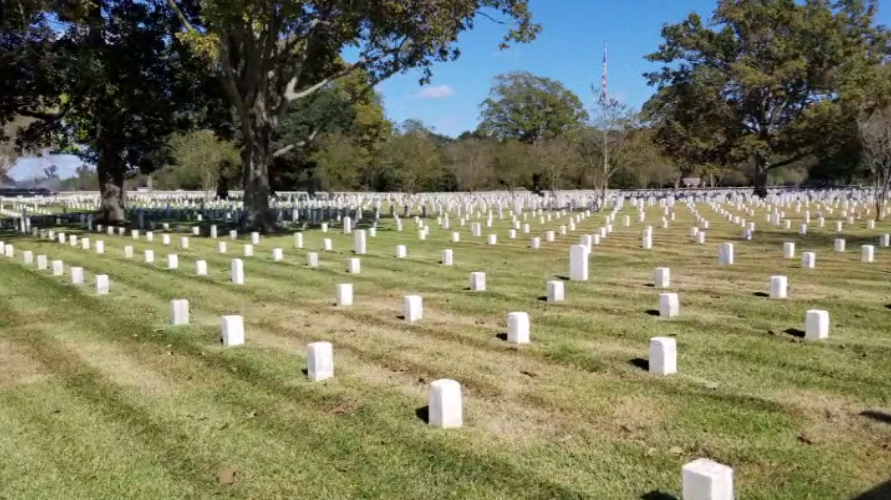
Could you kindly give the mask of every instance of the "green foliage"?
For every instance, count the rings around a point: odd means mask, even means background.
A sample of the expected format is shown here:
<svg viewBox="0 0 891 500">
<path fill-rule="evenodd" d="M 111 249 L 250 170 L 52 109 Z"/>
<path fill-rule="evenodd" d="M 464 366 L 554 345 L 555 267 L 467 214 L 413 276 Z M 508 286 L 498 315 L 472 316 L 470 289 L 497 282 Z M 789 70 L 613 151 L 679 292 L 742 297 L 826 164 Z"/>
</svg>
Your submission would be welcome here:
<svg viewBox="0 0 891 500">
<path fill-rule="evenodd" d="M 197 130 L 187 133 L 174 135 L 169 142 L 173 163 L 158 173 L 158 187 L 210 191 L 216 188 L 221 179 L 227 179 L 230 186 L 236 184 L 241 161 L 239 151 L 234 142 L 220 139 L 210 130 Z"/>
<path fill-rule="evenodd" d="M 665 26 L 662 31 L 663 41 L 658 51 L 648 56 L 649 61 L 666 63 L 662 70 L 647 74 L 651 83 L 657 86 L 660 99 L 672 109 L 665 114 L 682 126 L 671 134 L 695 139 L 692 150 L 672 152 L 673 156 L 694 160 L 705 145 L 726 143 L 724 163 L 738 163 L 750 158 L 754 160 L 756 193 L 765 195 L 768 170 L 796 162 L 813 154 L 825 137 L 825 122 L 814 117 L 814 105 L 838 105 L 837 95 L 851 75 L 869 66 L 869 59 L 884 51 L 884 30 L 872 26 L 875 1 L 843 1 L 832 4 L 827 0 L 811 0 L 801 3 L 790 0 L 730 0 L 719 2 L 708 26 L 694 13 L 680 24 Z M 703 104 L 717 107 L 707 114 L 707 126 L 719 132 L 715 138 L 702 133 L 702 124 L 677 106 L 704 97 Z"/>
<path fill-rule="evenodd" d="M 437 146 L 435 136 L 419 122 L 410 121 L 403 124 L 401 128 L 388 143 L 384 152 L 384 160 L 395 174 L 400 189 L 409 193 L 413 193 L 423 190 L 436 189 L 444 175 L 443 168 L 443 157 L 440 150 Z"/>
<path fill-rule="evenodd" d="M 266 230 L 274 224 L 269 213 L 270 162 L 314 139 L 316 132 L 281 147 L 273 147 L 292 102 L 307 98 L 330 83 L 359 70 L 367 74 L 369 87 L 399 72 L 420 68 L 422 82 L 429 81 L 434 62 L 454 60 L 460 54 L 455 44 L 460 33 L 471 28 L 479 12 L 498 14 L 509 27 L 502 44 L 531 41 L 540 28 L 532 22 L 527 0 L 420 0 L 409 2 L 398 0 L 324 1 L 270 0 L 203 0 L 199 17 L 192 19 L 186 3 L 169 0 L 177 9 L 189 37 L 180 37 L 204 57 L 213 56 L 213 68 L 221 80 L 229 103 L 237 116 L 244 145 L 243 159 L 245 200 L 244 225 Z M 356 59 L 346 64 L 340 56 L 346 48 L 357 48 Z"/>
<path fill-rule="evenodd" d="M 48 147 L 75 154 L 96 165 L 103 197 L 102 216 L 117 221 L 123 216 L 123 184 L 125 176 L 136 171 L 149 172 L 167 163 L 166 137 L 209 115 L 216 97 L 198 60 L 193 58 L 170 36 L 178 22 L 166 3 L 160 0 L 95 0 L 90 2 L 49 2 L 37 4 L 28 24 L 17 32 L 0 49 L 0 84 L 4 89 L 0 102 L 0 122 L 18 114 L 37 119 L 19 137 L 19 146 Z"/>
<path fill-rule="evenodd" d="M 500 139 L 515 139 L 530 144 L 542 139 L 557 137 L 577 127 L 587 119 L 587 115 L 578 96 L 563 86 L 560 82 L 523 71 L 518 71 L 496 76 L 490 95 L 481 105 L 482 110 L 480 129 Z"/>
</svg>

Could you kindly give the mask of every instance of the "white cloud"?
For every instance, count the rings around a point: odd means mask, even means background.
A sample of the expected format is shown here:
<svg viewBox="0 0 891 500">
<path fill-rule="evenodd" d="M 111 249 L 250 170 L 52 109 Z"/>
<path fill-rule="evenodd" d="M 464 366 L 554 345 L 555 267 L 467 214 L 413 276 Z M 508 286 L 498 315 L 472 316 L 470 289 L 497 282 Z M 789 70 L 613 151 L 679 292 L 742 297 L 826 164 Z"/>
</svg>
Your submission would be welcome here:
<svg viewBox="0 0 891 500">
<path fill-rule="evenodd" d="M 440 86 L 425 87 L 416 94 L 414 97 L 426 99 L 436 99 L 450 97 L 456 94 L 455 93 L 454 89 L 447 85 L 438 85 Z"/>
</svg>

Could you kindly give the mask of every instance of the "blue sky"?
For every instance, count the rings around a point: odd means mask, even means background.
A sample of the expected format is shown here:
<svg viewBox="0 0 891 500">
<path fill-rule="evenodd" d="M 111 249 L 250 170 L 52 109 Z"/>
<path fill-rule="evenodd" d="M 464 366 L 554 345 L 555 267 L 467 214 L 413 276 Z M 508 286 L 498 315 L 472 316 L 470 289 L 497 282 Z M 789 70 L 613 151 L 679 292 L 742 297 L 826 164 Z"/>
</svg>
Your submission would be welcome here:
<svg viewBox="0 0 891 500">
<path fill-rule="evenodd" d="M 608 86 L 610 95 L 637 109 L 652 93 L 641 74 L 659 66 L 647 63 L 642 57 L 658 48 L 662 24 L 680 22 L 692 10 L 708 19 L 718 0 L 531 0 L 532 15 L 544 28 L 534 43 L 514 47 L 503 52 L 497 49 L 505 27 L 484 19 L 479 20 L 474 30 L 462 34 L 458 40 L 462 55 L 456 62 L 436 64 L 431 84 L 423 87 L 418 84 L 420 73 L 415 71 L 397 75 L 377 86 L 384 97 L 387 115 L 398 123 L 410 118 L 420 120 L 440 133 L 453 136 L 475 128 L 478 121 L 479 105 L 486 97 L 495 75 L 515 70 L 523 70 L 560 81 L 579 96 L 587 106 L 594 105 L 591 84 L 600 85 L 604 41 L 608 42 Z M 40 159 L 21 159 L 10 174 L 15 178 L 28 178 L 42 172 Z M 58 166 L 62 176 L 70 175 L 81 162 L 75 157 L 61 156 L 48 159 Z M 878 16 L 880 24 L 891 24 L 891 10 L 886 9 Z"/>
</svg>

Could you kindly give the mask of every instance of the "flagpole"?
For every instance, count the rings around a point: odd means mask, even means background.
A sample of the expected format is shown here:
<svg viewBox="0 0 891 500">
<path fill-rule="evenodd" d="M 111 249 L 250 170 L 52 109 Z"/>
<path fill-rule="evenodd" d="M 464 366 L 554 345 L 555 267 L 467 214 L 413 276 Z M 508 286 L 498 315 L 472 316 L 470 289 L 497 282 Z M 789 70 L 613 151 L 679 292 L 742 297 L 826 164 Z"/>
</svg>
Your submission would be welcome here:
<svg viewBox="0 0 891 500">
<path fill-rule="evenodd" d="M 603 117 L 604 119 L 602 123 L 603 127 L 603 185 L 601 193 L 601 209 L 605 208 L 605 198 L 608 187 L 608 163 L 609 159 L 608 152 L 608 131 L 609 127 L 608 108 L 607 66 L 607 43 L 604 39 L 604 51 L 603 66 L 601 102 Z"/>
</svg>

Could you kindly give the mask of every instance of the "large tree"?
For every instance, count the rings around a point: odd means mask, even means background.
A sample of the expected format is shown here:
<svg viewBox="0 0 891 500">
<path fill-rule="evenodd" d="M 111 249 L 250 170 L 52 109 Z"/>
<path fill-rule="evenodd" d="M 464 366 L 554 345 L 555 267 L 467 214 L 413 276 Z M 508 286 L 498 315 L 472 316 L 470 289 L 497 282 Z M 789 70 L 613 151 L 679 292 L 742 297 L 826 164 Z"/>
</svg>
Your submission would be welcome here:
<svg viewBox="0 0 891 500">
<path fill-rule="evenodd" d="M 578 96 L 564 87 L 561 82 L 522 71 L 518 71 L 496 76 L 488 98 L 481 103 L 481 130 L 499 139 L 513 139 L 530 144 L 542 139 L 556 137 L 577 127 L 587 119 L 587 115 Z"/>
<path fill-rule="evenodd" d="M 170 36 L 179 21 L 166 4 L 159 0 L 91 0 L 64 2 L 20 2 L 19 21 L 16 25 L 4 25 L 0 52 L 0 122 L 17 115 L 36 119 L 18 138 L 19 146 L 46 147 L 71 152 L 96 165 L 101 195 L 100 215 L 105 221 L 123 221 L 125 204 L 124 179 L 129 171 L 149 172 L 164 163 L 167 136 L 190 125 L 192 116 L 204 99 L 214 93 L 190 53 Z"/>
<path fill-rule="evenodd" d="M 291 144 L 274 149 L 274 136 L 293 101 L 307 98 L 333 81 L 358 70 L 368 72 L 370 86 L 396 73 L 413 68 L 422 68 L 422 81 L 429 81 L 433 62 L 455 59 L 459 55 L 455 43 L 459 33 L 471 28 L 480 15 L 491 18 L 487 11 L 500 14 L 510 26 L 503 43 L 532 40 L 539 28 L 532 21 L 526 0 L 310 0 L 204 0 L 199 24 L 189 23 L 187 15 L 183 15 L 185 30 L 182 36 L 207 55 L 214 70 L 220 77 L 228 99 L 237 114 L 244 143 L 242 158 L 245 192 L 243 225 L 265 230 L 275 224 L 269 212 L 269 164 L 274 157 L 294 149 Z M 345 49 L 352 49 L 356 56 L 345 64 L 340 57 Z M 167 0 L 173 7 L 181 7 L 180 0 Z"/>
<path fill-rule="evenodd" d="M 820 127 L 826 123 L 813 118 L 815 107 L 834 105 L 847 68 L 859 65 L 858 61 L 885 49 L 868 49 L 879 41 L 872 26 L 876 2 L 872 0 L 804 0 L 720 0 L 707 26 L 697 14 L 691 14 L 683 23 L 665 26 L 662 31 L 663 41 L 658 51 L 648 56 L 649 60 L 666 64 L 661 70 L 647 75 L 658 88 L 692 85 L 709 86 L 705 94 L 716 95 L 732 110 L 727 120 L 715 120 L 711 125 L 733 140 L 733 157 L 739 162 L 750 159 L 754 162 L 754 182 L 756 195 L 765 196 L 769 171 L 794 163 L 813 154 L 824 135 Z"/>
</svg>

